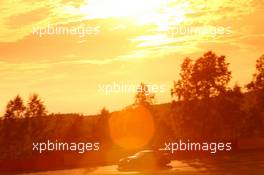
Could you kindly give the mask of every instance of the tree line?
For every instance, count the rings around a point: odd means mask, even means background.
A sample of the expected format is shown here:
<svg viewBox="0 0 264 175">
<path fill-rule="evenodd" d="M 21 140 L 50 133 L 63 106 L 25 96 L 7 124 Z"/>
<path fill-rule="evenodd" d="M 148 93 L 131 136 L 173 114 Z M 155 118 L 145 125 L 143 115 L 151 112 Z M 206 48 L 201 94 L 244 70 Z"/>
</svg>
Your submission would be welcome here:
<svg viewBox="0 0 264 175">
<path fill-rule="evenodd" d="M 256 64 L 256 69 L 252 79 L 244 88 L 236 84 L 232 87 L 228 86 L 233 74 L 229 69 L 229 63 L 226 62 L 226 56 L 217 56 L 214 52 L 210 51 L 205 53 L 199 58 L 194 60 L 187 57 L 182 61 L 179 79 L 175 81 L 171 91 L 172 102 L 170 105 L 170 109 L 159 112 L 155 109 L 155 94 L 150 93 L 147 85 L 143 83 L 140 84 L 141 91 L 138 91 L 135 96 L 135 101 L 133 106 L 145 106 L 153 113 L 159 133 L 160 138 L 156 140 L 163 140 L 165 135 L 171 138 L 182 137 L 197 139 L 212 139 L 216 138 L 229 140 L 254 135 L 264 135 L 263 131 L 264 125 L 264 112 L 263 108 L 264 104 L 264 55 L 257 59 Z M 47 116 L 62 116 L 59 114 L 52 114 L 48 115 L 44 104 L 37 94 L 33 94 L 29 99 L 25 106 L 22 98 L 18 95 L 12 100 L 8 102 L 4 116 L 5 119 L 23 118 Z M 104 108 L 101 112 L 101 116 L 98 120 L 97 125 L 99 129 L 98 132 L 103 136 L 107 136 L 108 120 L 111 113 Z M 244 93 L 242 89 L 247 89 Z M 83 117 L 81 114 L 77 116 Z"/>
<path fill-rule="evenodd" d="M 175 141 L 175 139 L 189 139 L 193 141 L 213 141 L 217 140 L 226 141 L 235 141 L 241 138 L 264 137 L 264 56 L 260 57 L 256 63 L 256 71 L 251 82 L 245 86 L 246 92 L 241 91 L 243 88 L 236 84 L 234 87 L 227 86 L 233 76 L 230 70 L 225 56 L 218 56 L 212 52 L 207 52 L 196 60 L 189 58 L 184 59 L 181 68 L 179 79 L 175 81 L 171 90 L 172 102 L 168 104 L 155 105 L 155 94 L 151 94 L 148 89 L 148 86 L 143 83 L 140 84 L 142 91 L 136 92 L 133 108 L 127 111 L 137 110 L 136 106 L 144 106 L 151 112 L 155 125 L 155 133 L 153 138 L 147 146 L 152 147 L 160 147 L 164 146 L 164 142 Z M 35 160 L 39 155 L 32 151 L 32 142 L 39 142 L 48 140 L 59 140 L 63 142 L 73 141 L 88 142 L 100 142 L 102 146 L 102 150 L 96 159 L 91 159 L 98 161 L 105 161 L 109 158 L 110 152 L 117 159 L 121 157 L 120 148 L 115 145 L 112 140 L 109 129 L 109 120 L 112 114 L 114 114 L 103 108 L 99 114 L 92 116 L 86 116 L 79 114 L 48 114 L 44 104 L 37 94 L 33 94 L 25 104 L 23 100 L 19 95 L 8 102 L 4 116 L 4 120 L 0 120 L 0 160 L 10 160 L 23 158 L 24 161 L 27 158 Z M 61 165 L 65 166 L 65 152 L 47 155 L 51 162 L 55 158 L 61 158 Z M 75 159 L 79 155 L 73 154 L 68 157 L 69 164 L 77 164 L 80 162 Z M 80 159 L 91 161 L 90 156 L 84 156 Z"/>
<path fill-rule="evenodd" d="M 18 95 L 12 100 L 9 101 L 6 107 L 4 118 L 9 119 L 9 118 L 14 119 L 15 118 L 34 117 L 38 117 L 45 116 L 47 115 L 47 111 L 45 106 L 37 94 L 34 94 L 30 96 L 28 101 L 26 105 L 24 105 L 24 102 L 22 98 Z"/>
<path fill-rule="evenodd" d="M 197 59 L 185 58 L 181 65 L 180 76 L 178 80 L 174 81 L 174 85 L 170 92 L 173 99 L 169 110 L 161 114 L 156 110 L 152 108 L 153 114 L 158 121 L 157 124 L 158 131 L 156 141 L 161 143 L 165 140 L 172 139 L 212 140 L 226 140 L 236 142 L 239 138 L 246 137 L 264 137 L 264 55 L 257 59 L 256 64 L 256 69 L 252 80 L 243 88 L 236 83 L 233 87 L 228 86 L 233 74 L 229 69 L 229 63 L 226 62 L 226 56 L 217 56 L 214 52 L 210 51 L 205 53 Z M 151 105 L 155 103 L 154 94 L 148 95 L 149 93 L 139 92 L 135 97 L 135 104 L 144 105 L 151 108 Z M 145 86 L 143 82 L 140 86 Z"/>
<path fill-rule="evenodd" d="M 232 77 L 231 71 L 229 69 L 229 63 L 226 62 L 226 56 L 217 56 L 213 51 L 206 52 L 202 57 L 195 60 L 188 58 L 190 57 L 185 58 L 181 65 L 180 78 L 174 82 L 173 88 L 171 90 L 171 95 L 173 99 L 173 102 L 178 101 L 189 102 L 195 100 L 199 100 L 208 99 L 223 95 L 230 95 L 233 93 L 238 94 L 236 95 L 242 94 L 242 88 L 237 83 L 233 88 L 227 87 Z M 47 115 L 47 111 L 43 103 L 37 94 L 34 94 L 30 96 L 26 106 L 25 106 L 22 98 L 18 95 L 12 100 L 8 102 L 4 116 L 6 118 L 17 118 L 30 117 L 45 116 Z M 248 92 L 259 91 L 263 91 L 264 87 L 264 54 L 256 62 L 256 71 L 253 75 L 252 81 L 245 86 Z M 155 94 L 149 92 L 148 86 L 142 82 L 139 86 L 140 86 L 141 91 L 136 92 L 134 105 L 140 105 L 149 106 L 155 104 Z M 263 96 L 260 96 L 259 101 L 263 101 Z"/>
<path fill-rule="evenodd" d="M 173 88 L 171 90 L 171 96 L 177 100 L 175 101 L 187 101 L 207 99 L 229 94 L 233 92 L 238 94 L 242 92 L 243 87 L 240 86 L 236 83 L 232 89 L 228 85 L 232 77 L 232 73 L 229 69 L 229 63 L 226 62 L 226 56 L 217 56 L 213 51 L 206 52 L 202 57 L 195 60 L 188 58 L 190 57 L 185 58 L 181 65 L 180 78 L 174 82 Z M 248 92 L 259 91 L 263 91 L 264 87 L 264 54 L 256 62 L 256 71 L 253 75 L 253 79 L 244 87 Z M 135 104 L 146 105 L 150 105 L 154 104 L 155 100 L 155 94 L 150 94 L 147 85 L 141 82 L 140 86 L 143 91 L 137 93 L 135 97 Z"/>
</svg>

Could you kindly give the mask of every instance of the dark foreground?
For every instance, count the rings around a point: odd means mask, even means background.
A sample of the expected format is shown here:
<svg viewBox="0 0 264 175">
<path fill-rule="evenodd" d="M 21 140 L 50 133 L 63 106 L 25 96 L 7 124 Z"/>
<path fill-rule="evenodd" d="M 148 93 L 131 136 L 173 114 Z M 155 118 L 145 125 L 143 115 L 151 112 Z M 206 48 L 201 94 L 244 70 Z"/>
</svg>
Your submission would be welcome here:
<svg viewBox="0 0 264 175">
<path fill-rule="evenodd" d="M 175 160 L 170 163 L 171 168 L 164 170 L 151 171 L 139 172 L 121 172 L 117 170 L 117 165 L 96 167 L 94 168 L 87 168 L 79 169 L 63 170 L 42 172 L 23 174 L 26 175 L 69 175 L 67 174 L 76 175 L 116 175 L 121 174 L 150 175 L 154 174 L 161 175 L 166 174 L 189 175 L 223 175 L 221 174 L 228 175 L 264 175 L 264 152 L 255 151 L 257 152 L 246 152 L 242 154 L 223 156 L 220 159 L 217 155 L 213 155 L 209 158 L 204 158 L 184 160 Z"/>
</svg>

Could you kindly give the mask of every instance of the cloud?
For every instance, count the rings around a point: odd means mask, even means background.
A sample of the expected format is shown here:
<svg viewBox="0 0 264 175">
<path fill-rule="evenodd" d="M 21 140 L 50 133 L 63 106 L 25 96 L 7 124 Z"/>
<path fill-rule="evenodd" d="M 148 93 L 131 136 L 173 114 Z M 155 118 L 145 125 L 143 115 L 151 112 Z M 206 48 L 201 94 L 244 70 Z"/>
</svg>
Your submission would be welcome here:
<svg viewBox="0 0 264 175">
<path fill-rule="evenodd" d="M 49 14 L 49 9 L 45 8 L 39 8 L 41 9 L 32 10 L 34 11 L 27 12 L 23 14 L 19 14 L 12 16 L 9 17 L 6 21 L 6 25 L 8 29 L 15 29 L 20 27 L 24 27 L 28 25 L 33 24 L 42 20 L 46 18 Z"/>
<path fill-rule="evenodd" d="M 140 34 L 144 28 L 134 28 L 134 30 L 125 29 L 123 30 L 111 30 L 119 22 L 115 21 L 110 25 L 104 20 L 88 20 L 90 21 L 85 21 L 67 24 L 62 26 L 66 27 L 70 27 L 82 25 L 86 27 L 94 27 L 99 26 L 101 31 L 96 35 L 88 35 L 84 37 L 80 37 L 77 35 L 70 35 L 66 36 L 60 35 L 52 35 L 41 37 L 41 38 L 32 34 L 29 35 L 20 40 L 13 42 L 4 42 L 0 43 L 0 56 L 6 60 L 4 61 L 17 62 L 28 62 L 38 60 L 47 60 L 45 59 L 54 60 L 52 59 L 60 60 L 64 60 L 66 55 L 75 55 L 79 57 L 88 58 L 86 59 L 93 58 L 99 59 L 102 58 L 112 58 L 116 57 L 120 55 L 126 54 L 131 51 L 135 48 L 135 44 L 130 41 L 129 39 Z"/>
</svg>

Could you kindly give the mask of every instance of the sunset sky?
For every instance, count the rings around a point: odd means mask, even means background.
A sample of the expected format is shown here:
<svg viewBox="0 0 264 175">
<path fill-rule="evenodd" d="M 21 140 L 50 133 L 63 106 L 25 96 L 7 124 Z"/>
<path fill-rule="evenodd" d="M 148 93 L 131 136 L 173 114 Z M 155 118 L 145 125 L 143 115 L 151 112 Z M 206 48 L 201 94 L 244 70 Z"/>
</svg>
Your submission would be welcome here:
<svg viewBox="0 0 264 175">
<path fill-rule="evenodd" d="M 208 50 L 212 50 L 218 55 L 226 55 L 233 77 L 230 86 L 236 82 L 243 86 L 251 80 L 255 67 L 255 62 L 264 52 L 264 0 L 224 0 L 218 1 L 198 0 L 76 0 L 0 0 L 0 90 L 1 94 L 0 101 L 0 114 L 1 116 L 8 101 L 19 93 L 26 100 L 31 93 L 38 93 L 45 103 L 49 112 L 96 114 L 104 106 L 112 111 L 120 109 L 132 103 L 135 93 L 106 95 L 98 90 L 98 86 L 115 82 L 125 82 L 138 84 L 142 82 L 149 84 L 166 85 L 166 92 L 156 94 L 156 102 L 162 103 L 171 101 L 170 89 L 173 85 L 173 80 L 177 80 L 183 58 L 188 57 L 196 59 Z M 98 26 L 101 31 L 95 35 L 89 35 L 82 37 L 75 35 L 48 35 L 40 37 L 32 33 L 34 28 L 44 28 L 48 26 L 62 26 L 66 28 L 81 26 L 93 27 Z M 232 32 L 215 36 L 211 35 L 170 35 L 169 31 L 176 26 L 205 26 L 229 28 Z"/>
</svg>

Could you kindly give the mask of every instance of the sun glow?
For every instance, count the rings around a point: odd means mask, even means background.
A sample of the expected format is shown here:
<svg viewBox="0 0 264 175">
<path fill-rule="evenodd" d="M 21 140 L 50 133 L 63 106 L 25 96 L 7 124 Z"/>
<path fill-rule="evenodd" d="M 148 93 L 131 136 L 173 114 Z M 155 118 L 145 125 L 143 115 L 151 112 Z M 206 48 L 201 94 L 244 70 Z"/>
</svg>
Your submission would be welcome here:
<svg viewBox="0 0 264 175">
<path fill-rule="evenodd" d="M 152 23 L 156 24 L 160 26 L 167 24 L 173 17 L 173 21 L 177 23 L 184 21 L 185 15 L 185 7 L 184 9 L 185 4 L 174 4 L 173 7 L 170 5 L 169 0 L 89 0 L 86 4 L 78 9 L 79 13 L 85 16 L 86 19 L 107 18 L 125 18 L 134 20 L 137 24 L 142 25 Z"/>
<path fill-rule="evenodd" d="M 88 17 L 99 17 L 103 18 L 112 17 L 130 17 L 141 16 L 148 13 L 152 13 L 155 11 L 161 10 L 166 4 L 163 0 L 132 0 L 134 1 L 128 0 L 91 0 L 84 6 L 80 8 L 80 12 L 83 13 L 87 13 Z"/>
</svg>

